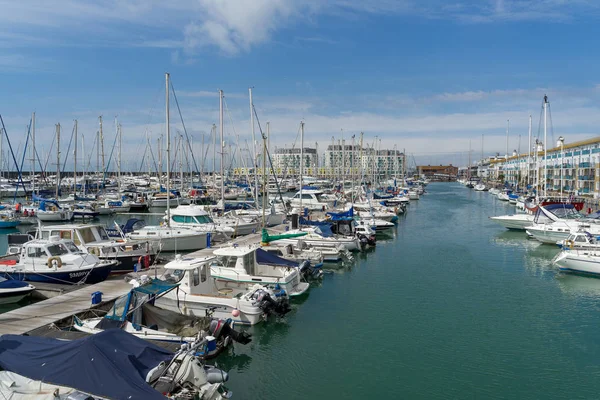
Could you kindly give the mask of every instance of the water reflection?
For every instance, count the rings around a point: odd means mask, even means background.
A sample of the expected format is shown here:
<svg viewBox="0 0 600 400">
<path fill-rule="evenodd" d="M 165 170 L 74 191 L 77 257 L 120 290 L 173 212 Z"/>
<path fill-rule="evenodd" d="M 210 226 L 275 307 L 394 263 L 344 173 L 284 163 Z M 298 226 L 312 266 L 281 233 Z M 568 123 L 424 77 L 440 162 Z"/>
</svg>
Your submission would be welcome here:
<svg viewBox="0 0 600 400">
<path fill-rule="evenodd" d="M 240 372 L 246 371 L 249 367 L 252 361 L 252 357 L 247 354 L 239 353 L 241 354 L 236 354 L 234 348 L 227 354 L 223 354 L 219 357 L 215 363 L 220 368 L 224 370 L 229 372 L 233 371 Z"/>
<path fill-rule="evenodd" d="M 598 298 L 600 298 L 600 279 L 588 276 L 584 276 L 564 273 L 558 273 L 556 279 L 559 287 L 563 293 L 571 295 Z"/>
</svg>

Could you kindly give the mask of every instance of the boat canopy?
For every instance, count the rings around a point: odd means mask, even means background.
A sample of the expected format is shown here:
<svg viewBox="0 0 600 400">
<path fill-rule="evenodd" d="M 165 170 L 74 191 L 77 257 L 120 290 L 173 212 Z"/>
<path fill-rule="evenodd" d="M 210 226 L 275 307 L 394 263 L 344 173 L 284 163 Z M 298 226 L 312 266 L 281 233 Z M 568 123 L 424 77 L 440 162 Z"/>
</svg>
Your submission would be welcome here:
<svg viewBox="0 0 600 400">
<path fill-rule="evenodd" d="M 306 232 L 296 233 L 292 233 L 276 235 L 269 235 L 268 231 L 265 229 L 262 230 L 262 235 L 261 242 L 264 243 L 268 243 L 272 241 L 283 239 L 294 238 L 304 236 L 308 234 Z"/>
<path fill-rule="evenodd" d="M 40 381 L 73 388 L 93 395 L 108 398 L 123 398 L 133 400 L 155 400 L 164 399 L 163 395 L 146 383 L 145 379 L 149 371 L 161 362 L 172 359 L 172 353 L 149 342 L 117 329 L 110 329 L 82 339 L 67 341 L 50 338 L 7 334 L 0 337 L 0 368 Z"/>
<path fill-rule="evenodd" d="M 335 221 L 342 220 L 346 220 L 353 219 L 354 215 L 354 210 L 352 206 L 350 209 L 344 212 L 327 212 L 327 215 L 331 217 L 331 220 Z"/>
<path fill-rule="evenodd" d="M 46 204 L 50 204 L 55 206 L 57 209 L 61 209 L 61 208 L 57 201 L 44 199 L 40 202 L 39 209 L 41 211 L 46 211 Z"/>
<path fill-rule="evenodd" d="M 263 264 L 281 266 L 285 267 L 298 268 L 299 264 L 296 262 L 282 258 L 272 253 L 266 251 L 260 248 L 256 249 L 256 260 L 259 264 Z"/>
</svg>

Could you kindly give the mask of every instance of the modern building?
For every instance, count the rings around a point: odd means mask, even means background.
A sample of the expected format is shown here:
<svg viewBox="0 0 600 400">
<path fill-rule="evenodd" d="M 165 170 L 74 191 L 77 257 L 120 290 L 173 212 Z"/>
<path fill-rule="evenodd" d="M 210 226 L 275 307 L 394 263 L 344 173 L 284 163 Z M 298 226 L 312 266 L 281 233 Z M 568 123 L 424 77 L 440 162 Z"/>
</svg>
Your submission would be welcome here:
<svg viewBox="0 0 600 400">
<path fill-rule="evenodd" d="M 272 157 L 273 166 L 277 174 L 294 175 L 300 173 L 301 159 L 301 148 L 280 148 L 275 151 Z M 304 158 L 304 168 L 307 174 L 312 175 L 318 166 L 318 156 L 316 148 L 309 148 L 305 147 L 303 156 Z"/>
<path fill-rule="evenodd" d="M 592 196 L 597 199 L 600 191 L 600 136 L 587 140 L 566 144 L 560 137 L 556 147 L 550 148 L 544 153 L 543 144 L 537 143 L 535 147 L 537 151 L 533 151 L 528 154 L 515 154 L 509 157 L 500 157 L 490 161 L 489 178 L 513 185 L 536 185 L 543 191 L 559 193 L 561 189 L 563 193 Z"/>
<path fill-rule="evenodd" d="M 359 145 L 329 145 L 325 153 L 323 168 L 320 169 L 320 174 L 326 176 L 349 178 L 351 176 L 365 175 L 365 177 L 374 177 L 378 179 L 382 179 L 404 175 L 404 154 L 398 150 L 376 150 L 372 148 L 363 148 Z"/>
</svg>

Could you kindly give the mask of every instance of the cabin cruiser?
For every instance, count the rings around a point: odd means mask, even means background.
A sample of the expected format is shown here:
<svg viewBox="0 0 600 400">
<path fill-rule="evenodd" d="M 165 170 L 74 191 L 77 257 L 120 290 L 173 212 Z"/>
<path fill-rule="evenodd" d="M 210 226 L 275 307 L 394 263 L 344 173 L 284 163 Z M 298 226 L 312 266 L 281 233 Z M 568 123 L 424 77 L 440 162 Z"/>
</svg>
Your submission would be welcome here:
<svg viewBox="0 0 600 400">
<path fill-rule="evenodd" d="M 36 289 L 35 287 L 27 283 L 23 282 L 19 280 L 7 279 L 0 276 L 0 305 L 17 303 L 23 299 Z"/>
<path fill-rule="evenodd" d="M 509 201 L 510 199 L 509 195 L 511 192 L 510 190 L 506 189 L 505 190 L 499 191 L 497 194 L 497 198 L 502 201 Z"/>
<path fill-rule="evenodd" d="M 553 259 L 553 263 L 557 265 L 561 271 L 596 275 L 600 275 L 600 251 L 594 250 L 583 250 L 563 250 Z"/>
<path fill-rule="evenodd" d="M 330 196 L 326 196 L 322 190 L 316 189 L 303 189 L 302 191 L 298 191 L 293 197 L 289 199 L 291 206 L 297 208 L 301 207 L 303 208 L 307 208 L 310 210 L 316 210 L 323 211 L 327 210 L 333 206 L 335 202 L 335 198 L 331 198 Z"/>
<path fill-rule="evenodd" d="M 552 204 L 545 206 L 539 206 L 533 224 L 526 227 L 527 233 L 542 243 L 555 244 L 557 241 L 567 239 L 571 233 L 581 230 L 585 230 L 594 235 L 600 234 L 600 221 L 597 215 L 583 219 L 572 204 Z"/>
<path fill-rule="evenodd" d="M 200 232 L 211 233 L 214 239 L 223 241 L 228 239 L 235 234 L 235 229 L 233 227 L 216 223 L 203 206 L 195 205 L 183 205 L 170 210 L 171 217 L 169 222 L 172 227 L 178 227 L 187 228 L 200 231 Z"/>
<path fill-rule="evenodd" d="M 19 255 L 7 255 L 0 258 L 0 276 L 12 279 L 39 282 L 79 284 L 77 283 L 97 283 L 106 279 L 117 261 L 102 261 L 94 255 L 84 253 L 70 240 L 62 240 L 54 236 L 50 240 L 33 240 L 25 243 Z"/>
<path fill-rule="evenodd" d="M 257 283 L 271 287 L 278 287 L 284 290 L 291 297 L 303 295 L 309 287 L 308 283 L 301 281 L 302 269 L 307 268 L 310 263 L 302 264 L 283 259 L 268 253 L 259 247 L 253 246 L 237 246 L 233 246 L 220 248 L 213 251 L 216 261 L 211 264 L 211 274 L 215 279 L 217 289 L 235 288 L 239 289 L 249 289 L 252 285 Z"/>
<path fill-rule="evenodd" d="M 297 234 L 302 237 L 303 242 L 304 242 L 311 247 L 317 246 L 334 247 L 342 246 L 349 251 L 360 251 L 361 247 L 360 240 L 354 236 L 324 236 L 321 228 L 317 226 L 318 227 L 304 227 L 300 229 L 292 229 L 286 232 L 286 235 L 292 235 Z M 278 244 L 294 244 L 298 238 L 282 238 L 274 240 L 273 243 Z"/>
<path fill-rule="evenodd" d="M 168 200 L 166 192 L 160 192 L 152 195 L 148 196 L 148 207 L 161 208 L 167 208 L 167 204 L 169 204 L 169 208 L 174 207 L 181 205 L 188 205 L 190 204 L 189 200 L 182 197 L 173 193 L 170 194 L 170 198 Z"/>
<path fill-rule="evenodd" d="M 178 254 L 175 259 L 165 265 L 165 279 L 169 282 L 180 284 L 178 290 L 169 292 L 157 299 L 156 305 L 185 315 L 202 316 L 212 315 L 216 318 L 231 319 L 236 323 L 251 325 L 267 320 L 270 315 L 282 317 L 291 310 L 287 293 L 279 287 L 271 289 L 254 281 L 248 290 L 245 286 L 233 285 L 226 285 L 217 286 L 216 278 L 212 274 L 212 265 L 217 262 L 216 256 L 198 257 L 182 257 Z"/>
<path fill-rule="evenodd" d="M 482 183 L 479 183 L 475 185 L 474 188 L 475 191 L 484 191 L 488 190 L 486 186 Z"/>
<path fill-rule="evenodd" d="M 116 200 L 112 199 L 108 199 L 100 203 L 96 203 L 94 207 L 95 212 L 96 210 L 101 215 L 108 215 L 116 213 L 126 213 L 130 211 L 131 207 L 130 203 L 128 201 Z"/>
<path fill-rule="evenodd" d="M 137 270 L 146 269 L 153 264 L 158 250 L 157 242 L 146 240 L 134 240 L 126 238 L 123 233 L 118 239 L 110 237 L 105 227 L 98 224 L 90 224 L 82 225 L 69 224 L 63 225 L 40 226 L 36 232 L 36 238 L 48 240 L 52 237 L 57 237 L 64 239 L 72 240 L 78 247 L 82 251 L 93 254 L 101 260 L 112 261 L 117 262 L 111 273 L 125 273 Z"/>
<path fill-rule="evenodd" d="M 491 220 L 499 224 L 507 229 L 514 230 L 525 230 L 525 228 L 532 225 L 534 221 L 535 216 L 530 214 L 516 214 L 512 215 L 506 215 L 500 216 L 490 217 Z"/>
<path fill-rule="evenodd" d="M 567 239 L 558 241 L 556 243 L 558 247 L 564 250 L 593 250 L 600 251 L 600 243 L 598 240 L 598 236 L 595 236 L 588 232 L 584 230 L 579 230 L 581 231 L 571 233 Z"/>
<path fill-rule="evenodd" d="M 153 241 L 157 242 L 161 251 L 170 252 L 199 250 L 208 247 L 210 243 L 210 233 L 204 232 L 190 228 L 178 227 L 172 227 L 167 224 L 163 225 L 146 226 L 126 234 L 127 239 L 142 241 Z"/>
</svg>

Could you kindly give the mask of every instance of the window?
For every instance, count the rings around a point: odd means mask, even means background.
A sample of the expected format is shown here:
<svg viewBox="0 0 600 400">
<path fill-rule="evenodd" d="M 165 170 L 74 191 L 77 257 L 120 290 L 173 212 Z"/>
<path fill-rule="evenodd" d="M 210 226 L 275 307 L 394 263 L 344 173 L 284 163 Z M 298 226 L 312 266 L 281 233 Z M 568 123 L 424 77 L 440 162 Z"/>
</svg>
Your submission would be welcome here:
<svg viewBox="0 0 600 400">
<path fill-rule="evenodd" d="M 207 278 L 207 266 L 206 264 L 202 264 L 200 268 L 201 270 L 201 274 L 200 276 L 201 282 L 205 282 Z"/>
<path fill-rule="evenodd" d="M 84 244 L 87 243 L 92 242 L 96 240 L 93 233 L 91 228 L 83 228 L 79 230 L 79 231 L 81 238 L 81 239 Z"/>
<path fill-rule="evenodd" d="M 27 255 L 28 257 L 37 258 L 42 257 L 46 255 L 42 248 L 36 247 L 28 247 L 27 250 Z"/>
<path fill-rule="evenodd" d="M 59 256 L 64 254 L 68 254 L 68 251 L 66 247 L 62 244 L 56 244 L 54 245 L 50 245 L 47 247 L 48 253 L 52 256 Z"/>
<path fill-rule="evenodd" d="M 193 270 L 193 286 L 198 286 L 200 281 L 200 276 L 199 278 L 200 272 L 200 268 L 197 268 Z"/>
<path fill-rule="evenodd" d="M 309 194 L 303 194 L 302 197 L 303 201 L 305 199 L 311 200 L 314 198 Z"/>
<path fill-rule="evenodd" d="M 72 242 L 68 241 L 62 244 L 72 253 L 80 253 L 80 251 L 78 247 Z"/>
<path fill-rule="evenodd" d="M 213 223 L 213 220 L 207 215 L 200 215 L 195 217 L 197 223 L 205 224 L 206 223 Z"/>
<path fill-rule="evenodd" d="M 103 227 L 99 227 L 98 229 L 98 233 L 101 240 L 109 240 L 109 237 L 106 231 Z"/>
<path fill-rule="evenodd" d="M 170 283 L 176 283 L 180 282 L 183 278 L 185 274 L 185 270 L 174 270 L 171 272 L 167 272 L 165 275 L 165 280 Z"/>
</svg>

